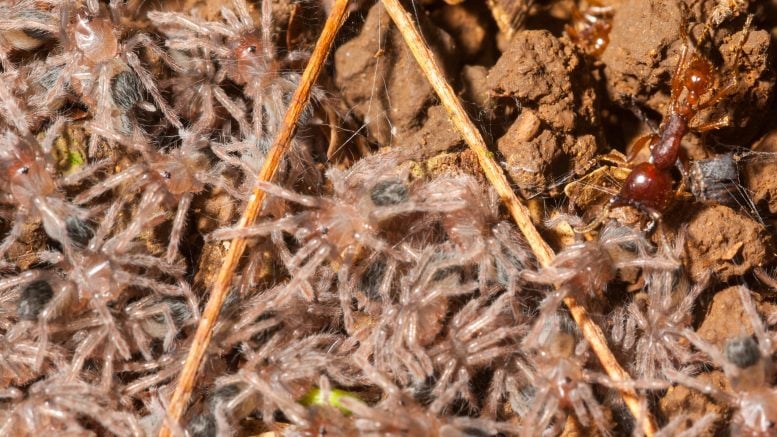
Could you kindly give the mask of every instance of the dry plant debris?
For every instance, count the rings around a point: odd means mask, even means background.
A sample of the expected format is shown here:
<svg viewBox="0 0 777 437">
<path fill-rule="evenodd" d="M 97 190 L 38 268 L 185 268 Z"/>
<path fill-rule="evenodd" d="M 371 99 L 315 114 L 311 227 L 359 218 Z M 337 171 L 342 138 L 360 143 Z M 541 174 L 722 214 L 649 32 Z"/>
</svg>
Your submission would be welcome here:
<svg viewBox="0 0 777 437">
<path fill-rule="evenodd" d="M 155 435 L 164 429 L 172 435 L 467 435 L 652 434 L 651 417 L 659 435 L 770 434 L 777 419 L 773 365 L 777 294 L 773 277 L 776 179 L 773 39 L 777 33 L 777 7 L 770 2 L 722 0 L 421 1 L 399 2 L 290 0 L 193 0 L 156 3 L 84 0 L 0 0 L 0 434 Z"/>
</svg>

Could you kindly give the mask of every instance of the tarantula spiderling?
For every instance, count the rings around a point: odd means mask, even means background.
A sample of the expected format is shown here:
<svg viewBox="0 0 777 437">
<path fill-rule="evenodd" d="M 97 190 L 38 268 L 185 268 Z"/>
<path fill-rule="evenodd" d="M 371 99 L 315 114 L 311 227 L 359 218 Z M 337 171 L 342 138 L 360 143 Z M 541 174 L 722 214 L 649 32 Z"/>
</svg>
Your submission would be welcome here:
<svg viewBox="0 0 777 437">
<path fill-rule="evenodd" d="M 115 435 L 145 436 L 134 414 L 123 412 L 117 399 L 101 388 L 79 381 L 68 382 L 62 375 L 51 375 L 46 379 L 36 382 L 27 390 L 25 395 L 18 393 L 11 409 L 0 424 L 0 435 L 31 435 L 45 433 L 76 435 L 89 435 L 93 433 L 93 422 Z"/>
<path fill-rule="evenodd" d="M 513 358 L 514 364 L 525 377 L 524 387 L 510 387 L 509 397 L 513 409 L 522 419 L 522 435 L 550 435 L 558 433 L 562 428 L 568 414 L 574 413 L 579 422 L 585 427 L 594 427 L 606 436 L 611 428 L 609 422 L 605 417 L 604 408 L 594 394 L 593 383 L 605 379 L 594 375 L 585 368 L 589 358 L 587 342 L 579 339 L 579 334 L 573 322 L 565 315 L 552 315 L 542 320 L 542 327 L 534 344 L 524 355 Z"/>
<path fill-rule="evenodd" d="M 729 405 L 735 409 L 730 430 L 733 435 L 774 435 L 777 424 L 777 388 L 772 386 L 773 368 L 772 356 L 777 349 L 773 340 L 773 333 L 768 331 L 756 309 L 750 291 L 741 285 L 738 289 L 744 312 L 750 320 L 756 339 L 748 335 L 737 335 L 727 341 L 722 351 L 707 343 L 690 329 L 685 329 L 682 333 L 694 346 L 709 356 L 714 363 L 722 368 L 732 387 L 732 392 L 724 391 L 711 384 L 706 384 L 694 378 L 671 369 L 666 369 L 665 373 L 669 379 L 708 395 Z"/>
<path fill-rule="evenodd" d="M 434 344 L 428 352 L 435 366 L 439 371 L 439 376 L 432 394 L 440 398 L 454 398 L 446 391 L 461 390 L 455 396 L 460 396 L 474 408 L 480 407 L 480 402 L 473 393 L 471 380 L 476 373 L 491 368 L 500 368 L 499 364 L 514 354 L 516 345 L 520 342 L 520 337 L 528 331 L 528 325 L 514 318 L 512 308 L 513 294 L 505 293 L 489 304 L 489 298 L 484 296 L 471 300 L 453 316 L 444 338 Z"/>
<path fill-rule="evenodd" d="M 460 259 L 462 264 L 472 263 L 477 264 L 479 284 L 482 292 L 494 288 L 493 283 L 505 287 L 511 292 L 515 291 L 516 283 L 524 269 L 531 264 L 531 256 L 512 224 L 499 220 L 499 198 L 494 189 L 484 190 L 474 177 L 461 175 L 461 185 L 464 197 L 460 198 L 469 206 L 448 212 L 443 217 L 442 224 L 455 249 L 456 257 Z"/>
<path fill-rule="evenodd" d="M 42 144 L 32 136 L 24 125 L 20 126 L 20 135 L 6 130 L 0 138 L 0 204 L 12 205 L 15 209 L 12 228 L 0 244 L 0 259 L 22 234 L 25 223 L 40 221 L 47 235 L 61 244 L 66 254 L 70 257 L 78 240 L 76 222 L 88 220 L 88 212 L 68 201 L 60 189 L 66 180 L 57 176 L 49 157 L 52 143 L 65 122 L 59 119 L 48 129 Z M 86 167 L 81 169 L 82 175 L 88 175 L 98 167 Z"/>
<path fill-rule="evenodd" d="M 142 64 L 140 58 L 134 51 L 139 47 L 144 47 L 175 70 L 180 69 L 146 33 L 136 33 L 128 38 L 122 38 L 123 29 L 116 19 L 122 15 L 119 2 L 111 2 L 109 7 L 90 0 L 85 6 L 65 4 L 61 9 L 61 20 L 64 26 L 61 36 L 63 49 L 61 53 L 49 56 L 46 61 L 50 68 L 58 70 L 57 77 L 43 95 L 31 98 L 41 102 L 40 106 L 52 107 L 61 97 L 73 91 L 89 109 L 92 116 L 92 123 L 113 132 L 130 133 L 136 129 L 127 117 L 128 111 L 136 106 L 153 111 L 155 106 L 141 101 L 143 92 L 148 92 L 163 115 L 173 126 L 180 129 L 182 125 L 177 116 L 165 101 L 158 89 L 154 78 Z M 93 151 L 96 146 L 97 135 L 93 135 L 90 140 Z"/>
<path fill-rule="evenodd" d="M 419 212 L 446 212 L 465 207 L 465 203 L 460 200 L 461 189 L 461 179 L 456 177 L 439 178 L 429 182 L 408 184 L 405 171 L 398 176 L 390 173 L 397 163 L 396 158 L 389 155 L 377 155 L 361 160 L 349 170 L 343 171 L 332 168 L 326 174 L 332 185 L 334 193 L 326 197 L 316 197 L 296 193 L 268 182 L 258 182 L 256 186 L 271 195 L 307 207 L 303 211 L 275 220 L 240 229 L 231 228 L 217 230 L 207 236 L 207 240 L 217 240 L 263 236 L 275 233 L 291 234 L 302 245 L 293 256 L 282 256 L 284 264 L 293 277 L 288 287 L 293 288 L 300 286 L 307 299 L 313 299 L 312 289 L 307 282 L 319 266 L 327 260 L 335 260 L 342 263 L 341 269 L 350 269 L 360 250 L 367 249 L 401 260 L 408 260 L 408 254 L 395 248 L 382 235 L 382 224 L 392 218 Z"/>
<path fill-rule="evenodd" d="M 170 49 L 186 53 L 190 59 L 205 58 L 199 68 L 211 68 L 210 56 L 215 56 L 217 71 L 209 73 L 211 81 L 201 88 L 206 90 L 206 94 L 199 97 L 204 103 L 198 123 L 209 126 L 214 120 L 216 103 L 222 107 L 237 121 L 243 136 L 253 137 L 258 141 L 275 133 L 280 125 L 290 96 L 299 80 L 300 75 L 291 71 L 291 66 L 307 56 L 303 52 L 291 51 L 283 58 L 279 58 L 272 37 L 272 6 L 270 1 L 263 1 L 261 8 L 261 22 L 258 30 L 244 0 L 233 0 L 231 9 L 222 7 L 221 12 L 224 22 L 209 22 L 192 15 L 170 12 L 151 12 L 148 17 L 169 37 L 166 44 Z M 227 78 L 243 87 L 243 93 L 251 102 L 250 125 L 246 110 L 240 101 L 234 101 L 226 93 L 222 85 Z M 313 89 L 313 101 L 323 100 L 323 93 Z M 182 90 L 184 96 L 190 91 Z"/>
<path fill-rule="evenodd" d="M 183 130 L 179 130 L 180 146 L 166 150 L 159 150 L 143 135 L 138 134 L 127 136 L 96 129 L 117 143 L 124 144 L 140 151 L 141 158 L 139 162 L 97 182 L 92 186 L 78 194 L 74 199 L 75 204 L 84 205 L 110 190 L 122 188 L 123 196 L 138 190 L 148 201 L 145 206 L 150 209 L 176 206 L 165 259 L 169 264 L 175 260 L 183 233 L 187 214 L 194 196 L 210 186 L 221 188 L 235 197 L 241 197 L 239 193 L 234 189 L 222 174 L 223 165 L 214 165 L 204 151 L 210 146 L 209 140 L 200 133 Z M 139 227 L 149 226 L 151 221 L 137 221 Z M 149 219 L 155 215 L 148 214 Z"/>
<path fill-rule="evenodd" d="M 462 281 L 456 269 L 459 265 L 457 258 L 435 251 L 435 247 L 428 247 L 417 262 L 400 280 L 398 296 L 394 298 L 388 289 L 382 297 L 384 309 L 369 331 L 364 334 L 370 336 L 361 342 L 358 353 L 364 356 L 373 356 L 378 370 L 392 376 L 394 380 L 403 385 L 415 385 L 419 386 L 435 373 L 435 364 L 426 348 L 430 347 L 443 328 L 452 300 L 459 296 L 465 296 L 476 292 L 477 284 L 473 281 Z M 349 309 L 346 305 L 348 300 L 344 299 L 343 309 L 348 328 Z M 441 355 L 446 348 L 440 347 L 437 351 Z M 446 365 L 445 359 L 441 357 L 441 365 Z"/>
<path fill-rule="evenodd" d="M 680 369 L 685 374 L 689 368 L 682 368 L 695 360 L 695 355 L 678 333 L 692 325 L 692 310 L 697 298 L 707 288 L 709 276 L 692 285 L 685 271 L 678 265 L 677 269 L 648 270 L 642 274 L 645 279 L 644 291 L 636 294 L 631 303 L 614 311 L 612 336 L 615 342 L 621 344 L 625 350 L 629 351 L 635 355 L 631 365 L 634 375 L 641 378 L 655 379 L 663 377 L 663 368 Z M 673 248 L 664 247 L 660 255 L 668 260 L 675 259 L 680 260 L 684 246 L 684 232 L 681 231 Z"/>
<path fill-rule="evenodd" d="M 536 272 L 528 270 L 523 273 L 527 280 L 556 287 L 540 304 L 540 313 L 531 333 L 524 339 L 524 346 L 530 346 L 538 337 L 546 318 L 552 317 L 565 297 L 570 294 L 579 299 L 602 298 L 608 282 L 616 278 L 617 271 L 629 267 L 638 267 L 650 269 L 673 269 L 677 267 L 678 262 L 649 255 L 652 249 L 644 234 L 625 226 L 614 224 L 606 225 L 596 240 L 574 244 L 566 248 L 555 257 L 550 265 Z"/>
</svg>

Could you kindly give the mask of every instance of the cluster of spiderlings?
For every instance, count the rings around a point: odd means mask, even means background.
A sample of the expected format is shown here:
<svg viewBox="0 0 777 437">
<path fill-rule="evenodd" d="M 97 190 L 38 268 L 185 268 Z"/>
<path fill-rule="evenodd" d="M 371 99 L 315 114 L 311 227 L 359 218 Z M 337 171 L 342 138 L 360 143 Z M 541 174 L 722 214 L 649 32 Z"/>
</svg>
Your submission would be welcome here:
<svg viewBox="0 0 777 437">
<path fill-rule="evenodd" d="M 184 11 L 93 0 L 0 0 L 0 435 L 61 434 L 155 435 L 167 418 L 165 411 L 229 240 L 242 237 L 249 242 L 216 326 L 193 399 L 180 423 L 169 425 L 179 436 L 256 435 L 269 431 L 291 435 L 551 435 L 563 432 L 623 433 L 640 428 L 625 413 L 616 393 L 621 386 L 604 376 L 562 302 L 571 297 L 592 310 L 617 355 L 635 378 L 632 386 L 660 397 L 671 384 L 683 384 L 711 395 L 733 410 L 733 432 L 769 433 L 777 415 L 771 370 L 773 314 L 765 325 L 744 287 L 740 296 L 756 337 L 736 334 L 719 352 L 694 332 L 694 309 L 708 283 L 692 283 L 682 266 L 683 239 L 656 249 L 641 230 L 611 223 L 589 241 L 578 236 L 546 268 L 539 268 L 517 229 L 500 208 L 498 195 L 474 175 L 455 171 L 431 172 L 413 145 L 400 145 L 340 161 L 326 161 L 336 147 L 321 127 L 333 122 L 335 90 L 317 87 L 291 150 L 274 181 L 257 185 L 268 194 L 259 220 L 247 228 L 234 226 L 279 126 L 308 54 L 296 47 L 282 47 L 272 1 L 233 0 L 216 11 L 197 7 Z M 611 11 L 594 1 L 572 37 L 594 53 L 604 49 Z M 717 420 L 713 414 L 695 418 L 680 410 L 662 416 L 663 433 L 703 433 Z M 728 393 L 693 377 L 711 363 L 723 368 L 733 390 Z M 308 1 L 308 9 L 329 7 Z"/>
</svg>

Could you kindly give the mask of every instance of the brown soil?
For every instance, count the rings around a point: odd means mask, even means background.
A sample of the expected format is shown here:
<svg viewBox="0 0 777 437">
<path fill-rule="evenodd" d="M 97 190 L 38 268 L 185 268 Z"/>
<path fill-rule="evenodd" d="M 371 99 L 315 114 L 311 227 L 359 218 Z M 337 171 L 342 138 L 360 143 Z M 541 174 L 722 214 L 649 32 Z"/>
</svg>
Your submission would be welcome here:
<svg viewBox="0 0 777 437">
<path fill-rule="evenodd" d="M 693 213 L 687 220 L 686 252 L 687 256 L 687 267 L 692 277 L 699 279 L 710 272 L 723 282 L 747 273 L 754 267 L 763 266 L 773 258 L 774 252 L 772 239 L 763 224 L 746 215 L 737 212 L 723 205 L 704 205 L 693 209 Z"/>
<path fill-rule="evenodd" d="M 777 267 L 774 235 L 777 222 L 777 136 L 774 53 L 777 47 L 777 0 L 703 0 L 519 1 L 527 6 L 520 17 L 494 17 L 489 5 L 506 5 L 508 1 L 428 0 L 415 3 L 422 33 L 516 190 L 531 206 L 533 220 L 559 250 L 576 238 L 566 222 L 553 234 L 545 228 L 548 217 L 580 216 L 586 222 L 598 217 L 621 188 L 633 165 L 648 159 L 648 148 L 632 162 L 615 162 L 614 156 L 625 156 L 635 142 L 669 116 L 675 70 L 684 44 L 681 29 L 688 22 L 689 56 L 702 56 L 713 64 L 713 94 L 734 83 L 718 105 L 701 112 L 682 141 L 682 162 L 732 153 L 738 167 L 737 204 L 723 205 L 692 198 L 679 169 L 671 174 L 678 192 L 651 235 L 645 227 L 650 217 L 635 207 L 612 208 L 606 218 L 638 229 L 652 244 L 650 256 L 677 243 L 677 257 L 691 283 L 710 282 L 693 307 L 694 329 L 700 337 L 720 350 L 731 337 L 754 332 L 738 296 L 738 286 L 751 288 L 758 311 L 768 323 L 777 320 L 777 297 L 753 274 Z M 423 179 L 459 173 L 475 175 L 478 183 L 487 184 L 474 154 L 466 147 L 380 2 L 354 2 L 352 15 L 344 29 L 321 84 L 347 118 L 357 127 L 334 126 L 365 140 L 362 151 L 328 160 L 315 150 L 314 184 L 300 177 L 294 182 L 313 195 L 330 192 L 332 187 L 317 182 L 325 167 L 346 167 L 368 153 L 404 149 L 411 162 L 411 178 Z M 194 197 L 182 246 L 187 250 L 192 290 L 203 301 L 229 245 L 223 241 L 203 243 L 203 236 L 234 222 L 240 213 L 240 201 L 211 186 Z M 343 300 L 301 302 L 298 318 L 285 324 L 295 336 L 313 318 L 305 335 L 342 335 L 348 347 L 365 340 L 380 314 L 380 303 L 372 302 L 376 314 L 358 313 L 355 333 L 343 333 L 341 304 L 351 307 L 350 300 Z M 304 2 L 286 0 L 273 2 L 275 39 L 283 53 L 288 47 L 309 50 L 320 31 L 324 10 Z M 710 412 L 719 414 L 715 433 L 727 431 L 732 411 L 727 406 L 679 383 L 656 395 L 660 424 L 683 413 L 691 422 Z M 463 294 L 425 302 L 428 311 L 412 321 L 424 335 L 413 339 L 419 356 L 448 334 L 454 313 L 472 297 Z M 611 7 L 609 43 L 599 57 L 593 55 L 566 28 L 589 3 Z M 617 307 L 641 292 L 651 265 L 633 267 L 611 284 L 613 300 L 598 302 L 595 311 L 602 321 Z M 39 225 L 27 225 L 22 236 L 5 254 L 19 273 L 37 267 L 35 254 L 52 243 Z M 162 1 L 165 10 L 197 11 L 203 19 L 220 20 L 222 0 Z M 269 260 L 245 282 L 291 277 L 270 261 L 277 254 L 253 241 L 251 247 Z M 221 375 L 236 372 L 237 350 L 212 355 L 207 380 L 210 385 Z M 731 392 L 730 380 L 714 364 L 697 368 L 695 378 Z M 46 374 L 0 369 L 0 384 L 22 386 Z M 474 394 L 486 398 L 485 382 L 495 373 L 484 365 L 471 375 Z M 428 386 L 406 386 L 407 396 L 426 409 L 431 403 Z M 708 33 L 703 25 L 728 5 L 745 5 Z M 526 285 L 526 299 L 513 309 L 514 315 L 536 311 L 537 290 Z M 143 234 L 139 239 L 153 256 L 164 252 L 163 237 Z M 720 129 L 704 133 L 693 130 L 700 124 L 728 118 L 729 123 Z M 251 308 L 233 294 L 225 318 Z M 508 400 L 500 405 L 500 420 L 519 421 Z M 372 382 L 362 399 L 377 404 L 380 390 Z M 112 172 L 130 166 L 139 157 L 116 158 Z M 756 14 L 751 31 L 744 33 L 745 9 Z M 570 419 L 566 434 L 590 435 Z M 368 379 L 353 366 L 355 391 Z M 607 416 L 617 433 L 623 430 L 607 404 Z M 183 344 L 194 329 L 190 325 L 174 340 Z M 264 212 L 293 213 L 269 202 Z M 224 85 L 230 95 L 243 93 L 238 83 Z M 202 408 L 204 394 L 199 392 L 190 412 Z M 259 3 L 250 5 L 251 16 L 259 23 Z M 428 235 L 429 242 L 443 241 L 442 230 Z M 2 215 L 0 238 L 11 228 Z M 586 366 L 597 373 L 601 370 L 592 358 Z M 578 239 L 597 239 L 596 229 Z M 329 423 L 344 419 L 330 411 Z M 311 116 L 318 127 L 330 123 Z M 629 360 L 628 353 L 617 349 L 615 354 Z M 474 407 L 461 415 L 482 413 Z M 508 30 L 512 19 L 521 26 Z M 454 415 L 448 409 L 436 416 Z M 499 220 L 510 220 L 503 210 Z M 677 101 L 688 101 L 685 93 Z"/>
<path fill-rule="evenodd" d="M 426 111 L 436 99 L 433 90 L 426 80 L 397 30 L 390 24 L 391 20 L 379 3 L 370 9 L 359 35 L 341 46 L 335 53 L 335 81 L 341 92 L 341 96 L 352 110 L 367 126 L 370 135 L 380 146 L 403 145 L 410 135 L 421 127 L 426 116 Z M 435 26 L 422 15 L 421 28 L 451 79 L 458 75 L 459 62 L 453 39 L 446 33 Z"/>
<path fill-rule="evenodd" d="M 508 48 L 488 74 L 487 85 L 492 98 L 503 100 L 515 99 L 520 104 L 521 114 L 497 142 L 498 151 L 504 156 L 508 173 L 525 195 L 548 190 L 558 179 L 571 173 L 578 175 L 588 168 L 588 164 L 595 155 L 599 145 L 596 140 L 599 127 L 597 96 L 593 88 L 590 72 L 582 54 L 568 40 L 555 38 L 549 31 L 522 31 L 513 36 Z"/>
</svg>

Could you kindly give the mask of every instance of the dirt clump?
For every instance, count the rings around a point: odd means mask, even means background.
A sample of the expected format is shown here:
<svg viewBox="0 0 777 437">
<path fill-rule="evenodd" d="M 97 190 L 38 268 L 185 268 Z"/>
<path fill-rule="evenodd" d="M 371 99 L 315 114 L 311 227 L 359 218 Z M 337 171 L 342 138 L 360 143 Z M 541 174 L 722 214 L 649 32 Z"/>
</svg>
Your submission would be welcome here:
<svg viewBox="0 0 777 437">
<path fill-rule="evenodd" d="M 745 162 L 742 172 L 744 177 L 744 184 L 751 196 L 752 201 L 756 206 L 765 208 L 770 214 L 777 214 L 777 159 L 752 159 Z M 756 144 L 752 150 L 758 154 L 765 153 L 773 154 L 777 151 L 777 130 L 769 133 Z"/>
<path fill-rule="evenodd" d="M 492 64 L 498 56 L 493 25 L 488 19 L 485 2 L 465 2 L 457 5 L 444 5 L 431 13 L 431 17 L 434 22 L 453 37 L 465 63 L 470 64 Z"/>
<path fill-rule="evenodd" d="M 566 39 L 557 39 L 549 31 L 521 31 L 513 37 L 507 50 L 490 71 L 487 80 L 488 91 L 493 98 L 510 99 L 516 100 L 520 106 L 522 113 L 497 142 L 497 146 L 506 161 L 506 170 L 525 196 L 548 189 L 555 181 L 571 172 L 579 174 L 585 170 L 598 149 L 599 126 L 598 103 L 589 68 L 579 50 Z"/>
<path fill-rule="evenodd" d="M 410 150 L 414 150 L 417 154 L 416 159 L 430 157 L 436 154 L 464 144 L 460 136 L 449 119 L 447 111 L 440 105 L 430 107 L 428 111 L 428 116 L 423 126 L 409 138 L 406 142 Z"/>
<path fill-rule="evenodd" d="M 666 417 L 672 417 L 680 411 L 687 415 L 687 426 L 680 429 L 686 429 L 706 414 L 713 413 L 718 416 L 714 428 L 721 428 L 730 409 L 725 405 L 717 402 L 712 398 L 697 391 L 681 385 L 677 385 L 670 388 L 660 400 L 659 405 L 660 412 Z M 708 373 L 704 373 L 695 377 L 699 382 L 710 384 L 725 391 L 730 391 L 730 385 L 725 375 L 720 371 L 713 371 Z M 715 435 L 715 430 L 709 429 L 710 434 L 703 435 Z M 682 431 L 678 428 L 677 432 Z"/>
<path fill-rule="evenodd" d="M 620 5 L 613 16 L 612 27 L 609 37 L 610 41 L 601 58 L 604 64 L 609 94 L 614 101 L 626 104 L 631 97 L 647 107 L 661 113 L 668 100 L 668 88 L 677 58 L 677 54 L 682 43 L 680 40 L 681 12 L 677 2 L 668 0 L 629 0 Z"/>
<path fill-rule="evenodd" d="M 717 72 L 717 92 L 738 80 L 737 86 L 729 92 L 717 109 L 712 109 L 698 118 L 700 122 L 729 118 L 729 125 L 715 134 L 725 141 L 746 141 L 754 136 L 765 119 L 765 110 L 770 102 L 775 79 L 769 52 L 770 40 L 768 31 L 752 29 L 745 34 L 744 27 L 745 15 L 728 19 L 708 37 L 704 23 L 713 13 L 718 2 L 691 3 L 685 22 L 680 2 L 670 0 L 627 0 L 617 8 L 613 18 L 609 44 L 602 56 L 609 97 L 625 108 L 635 104 L 651 110 L 660 115 L 665 115 L 670 98 L 672 80 L 684 43 L 680 29 L 686 24 L 689 37 L 689 55 L 697 50 L 705 58 L 712 62 Z M 741 50 L 737 50 L 742 38 L 746 38 Z"/>
<path fill-rule="evenodd" d="M 357 117 L 365 122 L 373 139 L 382 146 L 401 144 L 423 125 L 426 110 L 437 99 L 435 94 L 382 5 L 378 3 L 371 8 L 359 35 L 341 46 L 335 53 L 335 82 L 339 89 L 342 97 Z M 436 59 L 449 75 L 449 80 L 458 76 L 458 57 L 453 39 L 445 32 L 434 25 L 424 15 L 420 15 L 421 30 L 436 55 Z"/>
<path fill-rule="evenodd" d="M 690 275 L 697 280 L 711 271 L 718 279 L 725 282 L 733 277 L 743 275 L 755 267 L 762 266 L 773 258 L 772 239 L 762 224 L 747 216 L 722 205 L 700 205 L 687 220 L 687 234 L 685 243 L 687 256 L 686 263 Z"/>
<path fill-rule="evenodd" d="M 716 293 L 697 332 L 701 338 L 722 350 L 728 340 L 741 335 L 753 335 L 753 329 L 750 319 L 744 311 L 739 294 L 739 286 L 732 286 Z M 774 305 L 761 300 L 761 295 L 757 293 L 752 293 L 758 311 L 763 314 L 768 314 L 775 310 Z"/>
</svg>

